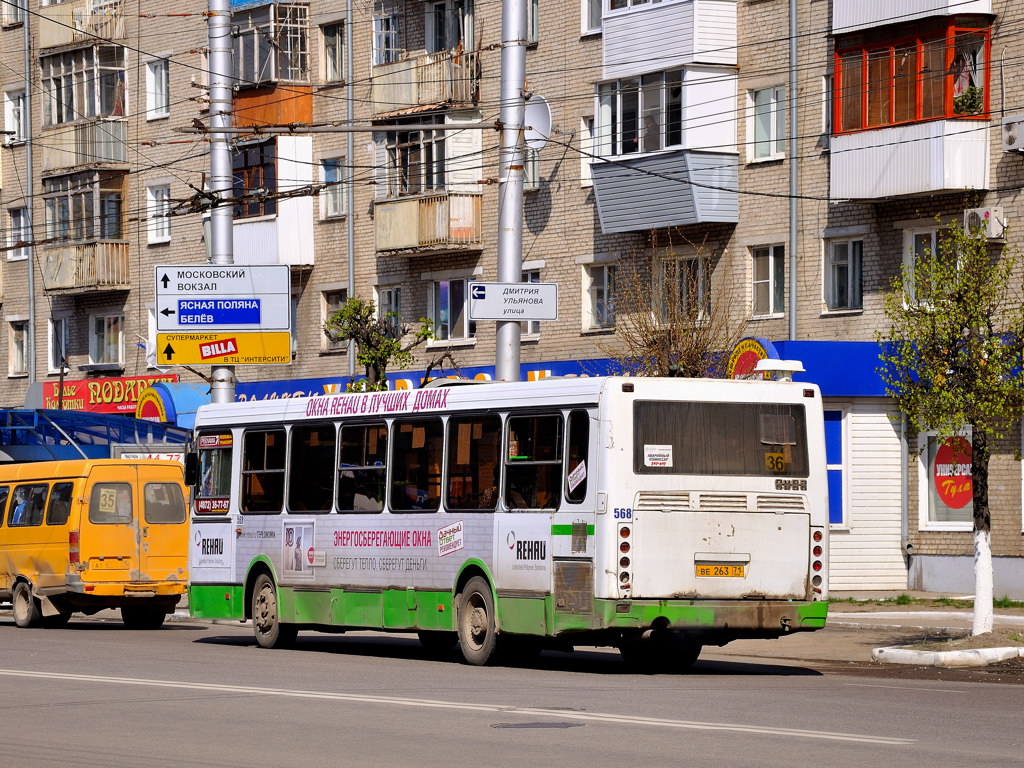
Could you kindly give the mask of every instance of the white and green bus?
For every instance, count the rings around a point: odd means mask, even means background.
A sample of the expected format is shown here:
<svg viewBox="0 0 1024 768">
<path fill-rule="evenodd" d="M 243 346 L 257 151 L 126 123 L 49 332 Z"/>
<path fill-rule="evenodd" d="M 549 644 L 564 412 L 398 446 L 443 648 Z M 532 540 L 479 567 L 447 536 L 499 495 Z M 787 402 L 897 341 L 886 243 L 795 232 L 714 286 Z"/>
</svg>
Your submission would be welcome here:
<svg viewBox="0 0 1024 768">
<path fill-rule="evenodd" d="M 468 664 L 486 664 L 501 650 L 614 646 L 625 658 L 656 669 L 683 669 L 695 661 L 703 645 L 721 645 L 738 638 L 771 638 L 824 627 L 827 610 L 827 482 L 821 396 L 810 383 L 584 376 L 515 384 L 442 380 L 417 390 L 338 394 L 201 407 L 197 415 L 191 461 L 194 484 L 189 602 L 193 617 L 252 621 L 258 646 L 277 647 L 293 643 L 299 630 L 415 632 L 429 649 L 458 648 Z"/>
</svg>

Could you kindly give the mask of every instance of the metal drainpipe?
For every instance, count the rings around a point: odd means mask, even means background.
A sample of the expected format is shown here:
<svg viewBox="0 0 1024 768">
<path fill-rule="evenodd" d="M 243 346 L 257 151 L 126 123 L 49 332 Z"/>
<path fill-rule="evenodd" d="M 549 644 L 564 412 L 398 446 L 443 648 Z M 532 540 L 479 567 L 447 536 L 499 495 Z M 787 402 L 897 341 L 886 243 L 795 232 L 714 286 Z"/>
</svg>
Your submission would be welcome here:
<svg viewBox="0 0 1024 768">
<path fill-rule="evenodd" d="M 790 271 L 789 290 L 790 297 L 789 308 L 789 340 L 796 340 L 797 328 L 797 284 L 798 211 L 797 200 L 799 177 L 799 168 L 797 152 L 798 121 L 797 114 L 797 62 L 798 56 L 797 33 L 797 0 L 790 0 L 789 7 L 790 60 L 789 87 L 790 136 L 789 141 L 790 167 L 789 236 L 789 267 Z"/>
<path fill-rule="evenodd" d="M 27 260 L 28 277 L 27 284 L 29 319 L 27 329 L 26 350 L 28 358 L 28 380 L 30 385 L 36 382 L 36 359 L 35 336 L 36 316 L 34 278 L 34 224 L 33 220 L 34 190 L 33 150 L 34 136 L 32 125 L 32 97 L 31 58 L 30 17 L 26 4 L 23 25 L 24 74 L 25 80 L 25 113 L 24 117 L 26 128 L 26 193 L 27 197 L 26 214 L 26 221 L 28 233 Z"/>
<path fill-rule="evenodd" d="M 348 273 L 347 294 L 348 298 L 353 298 L 355 294 L 354 270 L 355 266 L 354 246 L 355 242 L 354 229 L 354 135 L 351 131 L 346 134 L 346 161 L 348 168 L 347 178 L 345 183 L 348 206 L 346 227 L 347 231 L 347 267 Z M 353 58 L 352 51 L 352 0 L 346 0 L 345 43 L 346 98 L 347 100 L 346 115 L 349 127 L 353 126 L 354 118 Z M 348 352 L 348 375 L 354 379 L 356 371 L 356 353 L 354 340 L 350 340 Z"/>
</svg>

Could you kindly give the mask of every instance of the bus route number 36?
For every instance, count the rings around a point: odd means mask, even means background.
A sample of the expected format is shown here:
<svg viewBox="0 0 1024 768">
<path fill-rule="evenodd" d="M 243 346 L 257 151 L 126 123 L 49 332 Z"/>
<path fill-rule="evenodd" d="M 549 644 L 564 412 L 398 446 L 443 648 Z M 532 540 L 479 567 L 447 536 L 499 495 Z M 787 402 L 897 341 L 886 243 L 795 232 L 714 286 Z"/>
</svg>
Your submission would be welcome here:
<svg viewBox="0 0 1024 768">
<path fill-rule="evenodd" d="M 632 508 L 613 508 L 613 514 L 615 520 L 632 520 L 633 514 Z"/>
</svg>

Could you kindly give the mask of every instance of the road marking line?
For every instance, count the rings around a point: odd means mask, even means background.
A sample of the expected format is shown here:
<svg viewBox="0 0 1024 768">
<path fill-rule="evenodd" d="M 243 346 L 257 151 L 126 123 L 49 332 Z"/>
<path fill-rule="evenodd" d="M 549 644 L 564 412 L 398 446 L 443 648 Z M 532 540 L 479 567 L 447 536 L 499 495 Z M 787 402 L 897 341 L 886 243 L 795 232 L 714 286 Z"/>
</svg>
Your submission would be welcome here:
<svg viewBox="0 0 1024 768">
<path fill-rule="evenodd" d="M 361 703 L 528 715 L 606 723 L 711 731 L 726 731 L 769 735 L 856 742 L 898 746 L 917 743 L 914 739 L 750 725 L 650 718 L 604 713 L 587 713 L 554 709 L 508 706 L 407 698 L 241 686 L 61 673 L 53 673 L 6 669 L 0 669 L 2 676 L 179 689 L 209 691 L 213 692 L 330 700 Z"/>
</svg>

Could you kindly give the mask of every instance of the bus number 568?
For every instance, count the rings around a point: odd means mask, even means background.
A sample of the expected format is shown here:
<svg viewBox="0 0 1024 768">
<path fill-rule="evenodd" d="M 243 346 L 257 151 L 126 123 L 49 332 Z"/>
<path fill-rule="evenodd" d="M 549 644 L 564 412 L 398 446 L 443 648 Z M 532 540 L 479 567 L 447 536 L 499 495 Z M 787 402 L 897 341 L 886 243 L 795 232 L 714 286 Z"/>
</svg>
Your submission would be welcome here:
<svg viewBox="0 0 1024 768">
<path fill-rule="evenodd" d="M 614 519 L 627 520 L 632 520 L 632 508 L 614 508 L 613 511 Z"/>
</svg>

